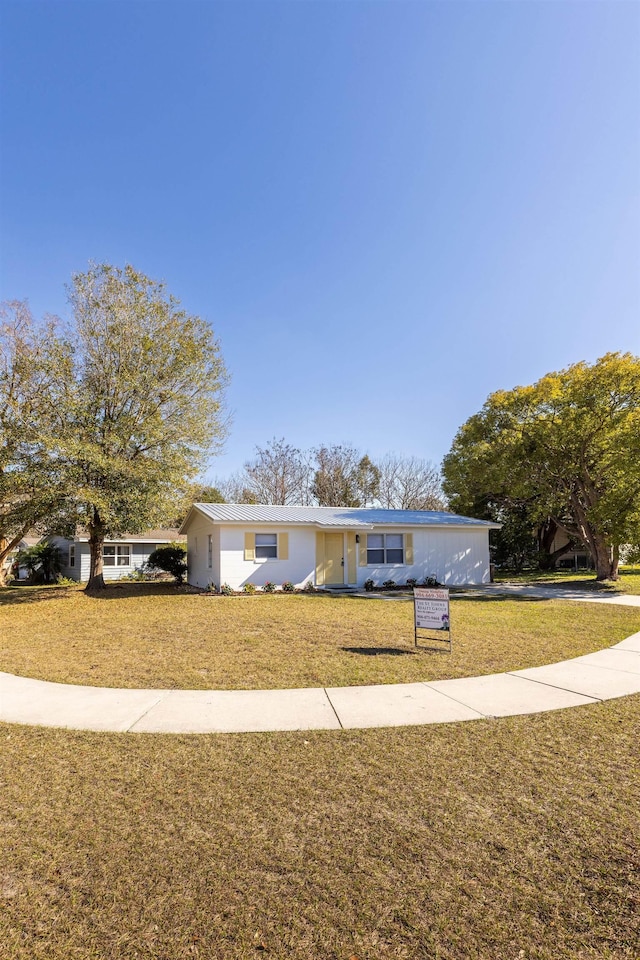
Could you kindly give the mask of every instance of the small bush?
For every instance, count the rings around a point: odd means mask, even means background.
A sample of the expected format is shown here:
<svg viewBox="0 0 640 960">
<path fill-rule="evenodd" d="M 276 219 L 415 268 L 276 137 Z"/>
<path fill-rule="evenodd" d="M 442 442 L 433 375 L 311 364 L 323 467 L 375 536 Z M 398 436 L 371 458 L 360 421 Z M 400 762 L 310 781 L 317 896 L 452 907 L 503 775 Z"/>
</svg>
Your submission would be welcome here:
<svg viewBox="0 0 640 960">
<path fill-rule="evenodd" d="M 434 588 L 442 586 L 441 585 L 435 576 L 429 576 L 424 578 L 423 583 L 424 587 L 430 587 Z"/>
<path fill-rule="evenodd" d="M 286 593 L 292 593 L 296 590 L 294 584 L 290 581 L 285 581 L 282 585 L 282 591 Z"/>
<path fill-rule="evenodd" d="M 217 593 L 218 591 L 217 585 L 212 581 L 210 581 L 207 585 L 207 587 L 205 588 L 207 592 L 212 593 Z"/>
<path fill-rule="evenodd" d="M 121 576 L 119 579 L 122 581 L 133 582 L 140 582 L 144 581 L 148 578 L 142 569 L 137 568 L 129 573 Z"/>
<path fill-rule="evenodd" d="M 56 579 L 56 584 L 60 586 L 74 586 L 78 583 L 74 579 L 60 575 Z"/>
<path fill-rule="evenodd" d="M 270 581 L 266 581 L 263 587 L 263 591 L 267 593 L 271 593 L 275 592 L 276 588 L 276 584 Z"/>
<path fill-rule="evenodd" d="M 315 592 L 315 587 L 312 581 L 310 580 L 305 583 L 303 588 L 304 592 L 311 593 Z"/>
<path fill-rule="evenodd" d="M 371 592 L 374 590 L 375 584 L 373 580 L 374 579 L 367 579 L 364 584 L 364 587 L 367 592 Z"/>
<path fill-rule="evenodd" d="M 220 594 L 226 596 L 233 596 L 234 592 L 233 588 L 227 583 L 223 583 L 220 588 Z"/>
<path fill-rule="evenodd" d="M 160 547 L 153 551 L 146 562 L 146 567 L 158 569 L 170 573 L 178 584 L 183 583 L 187 572 L 186 553 L 186 548 L 181 544 L 167 544 L 166 546 Z"/>
<path fill-rule="evenodd" d="M 383 581 L 383 587 L 387 588 L 391 588 L 395 587 L 396 584 L 394 580 L 389 580 Z"/>
<path fill-rule="evenodd" d="M 406 583 L 408 587 L 413 588 L 417 585 L 417 579 L 415 578 L 407 578 L 407 579 Z"/>
<path fill-rule="evenodd" d="M 248 582 L 243 585 L 242 591 L 246 594 L 256 594 L 256 585 L 250 582 Z"/>
</svg>

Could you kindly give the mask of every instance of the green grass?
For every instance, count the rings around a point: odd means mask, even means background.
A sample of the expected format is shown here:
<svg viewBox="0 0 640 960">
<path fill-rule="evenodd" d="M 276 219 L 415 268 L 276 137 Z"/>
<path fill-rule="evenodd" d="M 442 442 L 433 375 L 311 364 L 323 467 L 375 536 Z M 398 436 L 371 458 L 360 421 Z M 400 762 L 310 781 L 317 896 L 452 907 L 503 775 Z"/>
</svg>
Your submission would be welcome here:
<svg viewBox="0 0 640 960">
<path fill-rule="evenodd" d="M 640 855 L 637 842 L 639 697 L 539 715 L 453 725 L 386 730 L 219 736 L 100 735 L 0 725 L 0 824 L 3 855 L 0 861 L 0 954 L 4 960 L 248 960 L 261 956 L 289 960 L 414 960 L 637 960 L 640 940 Z"/>
<path fill-rule="evenodd" d="M 594 572 L 561 570 L 545 571 L 539 570 L 527 571 L 517 574 L 506 571 L 498 571 L 495 578 L 496 582 L 568 586 L 604 593 L 625 593 L 635 595 L 640 595 L 640 567 L 621 567 L 619 579 L 615 581 L 596 582 Z"/>
<path fill-rule="evenodd" d="M 481 599 L 454 598 L 452 605 L 453 655 L 425 649 L 414 650 L 413 605 L 406 599 L 362 599 L 320 595 L 215 597 L 183 590 L 166 584 L 146 585 L 111 586 L 100 599 L 73 588 L 17 588 L 0 591 L 0 671 L 56 681 L 105 686 L 203 689 L 326 686 L 404 682 L 476 675 L 535 666 L 587 653 L 618 641 L 640 629 L 640 609 L 491 596 Z"/>
</svg>

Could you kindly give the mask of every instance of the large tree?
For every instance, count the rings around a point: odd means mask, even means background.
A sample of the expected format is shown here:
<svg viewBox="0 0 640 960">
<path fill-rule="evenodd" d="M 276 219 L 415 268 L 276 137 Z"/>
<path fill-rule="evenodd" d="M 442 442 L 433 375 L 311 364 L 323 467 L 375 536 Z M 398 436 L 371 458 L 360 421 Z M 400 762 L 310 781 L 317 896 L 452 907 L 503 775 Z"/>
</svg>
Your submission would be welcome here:
<svg viewBox="0 0 640 960">
<path fill-rule="evenodd" d="M 617 579 L 620 545 L 637 541 L 640 527 L 640 359 L 629 354 L 609 353 L 592 365 L 582 362 L 546 376 L 531 386 L 493 393 L 482 409 L 461 427 L 443 464 L 444 488 L 453 509 L 468 508 L 470 504 L 527 505 L 532 519 L 541 523 L 551 517 L 556 526 L 585 545 L 592 557 L 598 580 Z"/>
<path fill-rule="evenodd" d="M 54 438 L 60 433 L 63 411 L 61 401 L 64 381 L 69 371 L 69 347 L 60 335 L 57 320 L 49 318 L 39 324 L 33 317 L 26 302 L 12 301 L 0 307 L 0 584 L 5 581 L 7 557 L 31 527 L 40 528 L 43 533 L 45 520 L 58 514 L 64 505 L 66 487 L 60 461 L 54 451 Z"/>
<path fill-rule="evenodd" d="M 393 454 L 388 454 L 377 464 L 380 472 L 377 500 L 383 508 L 392 509 L 446 511 L 446 504 L 442 490 L 440 472 L 431 462 L 417 457 L 404 457 Z"/>
<path fill-rule="evenodd" d="M 378 494 L 380 471 L 367 455 L 363 455 L 355 448 L 348 445 L 336 444 L 329 446 L 322 446 L 314 451 L 316 464 L 311 491 L 320 506 L 364 507 L 374 502 Z"/>
<path fill-rule="evenodd" d="M 226 375 L 218 344 L 211 328 L 203 319 L 186 313 L 160 282 L 153 281 L 128 265 L 122 269 L 106 264 L 92 264 L 87 272 L 75 275 L 69 293 L 74 315 L 74 369 L 68 383 L 66 406 L 69 413 L 61 446 L 80 519 L 87 526 L 91 551 L 89 590 L 103 588 L 103 546 L 105 538 L 140 532 L 175 515 L 176 506 L 225 432 L 225 422 L 221 414 L 221 401 Z"/>
<path fill-rule="evenodd" d="M 274 505 L 309 504 L 309 466 L 307 457 L 302 451 L 280 439 L 273 438 L 264 448 L 256 447 L 256 455 L 254 459 L 245 463 L 243 480 L 239 482 L 239 488 L 242 493 L 242 502 L 251 502 Z"/>
</svg>

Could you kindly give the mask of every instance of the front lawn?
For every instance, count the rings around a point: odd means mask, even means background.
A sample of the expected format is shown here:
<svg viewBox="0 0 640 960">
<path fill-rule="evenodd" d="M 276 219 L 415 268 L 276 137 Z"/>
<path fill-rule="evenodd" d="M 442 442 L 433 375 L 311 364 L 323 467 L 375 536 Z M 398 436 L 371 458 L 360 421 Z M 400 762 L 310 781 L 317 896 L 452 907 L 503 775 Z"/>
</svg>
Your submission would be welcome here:
<svg viewBox="0 0 640 960">
<path fill-rule="evenodd" d="M 557 570 L 549 571 L 537 570 L 527 571 L 517 574 L 506 571 L 497 571 L 495 578 L 496 583 L 514 583 L 551 586 L 556 585 L 593 591 L 606 594 L 626 593 L 640 596 L 640 568 L 636 567 L 621 567 L 618 581 L 596 582 L 594 572 L 585 571 Z"/>
<path fill-rule="evenodd" d="M 534 716 L 405 729 L 212 736 L 106 735 L 0 725 L 0 825 L 3 855 L 0 864 L 0 954 L 4 960 L 297 960 L 637 960 L 640 937 L 640 856 L 637 841 L 638 790 L 637 731 L 640 724 L 640 696 Z"/>
<path fill-rule="evenodd" d="M 453 598 L 452 607 L 453 655 L 413 647 L 413 603 L 406 599 L 378 599 L 308 595 L 209 596 L 163 584 L 111 585 L 101 598 L 91 597 L 76 588 L 10 588 L 0 591 L 0 670 L 41 679 L 104 686 L 201 689 L 329 686 L 405 682 L 467 676 L 525 668 L 577 656 L 614 643 L 640 629 L 640 609 L 520 598 L 508 599 L 488 595 L 480 599 Z"/>
</svg>

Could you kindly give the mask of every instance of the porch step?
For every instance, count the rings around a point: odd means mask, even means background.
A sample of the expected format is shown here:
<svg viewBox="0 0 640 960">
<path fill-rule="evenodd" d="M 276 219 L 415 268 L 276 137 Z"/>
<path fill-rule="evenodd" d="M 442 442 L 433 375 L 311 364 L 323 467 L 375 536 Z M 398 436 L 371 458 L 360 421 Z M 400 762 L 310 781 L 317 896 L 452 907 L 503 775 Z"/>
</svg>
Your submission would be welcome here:
<svg viewBox="0 0 640 960">
<path fill-rule="evenodd" d="M 359 588 L 355 585 L 342 585 L 339 584 L 335 585 L 326 585 L 316 588 L 325 592 L 340 593 L 353 593 L 358 592 Z"/>
</svg>

